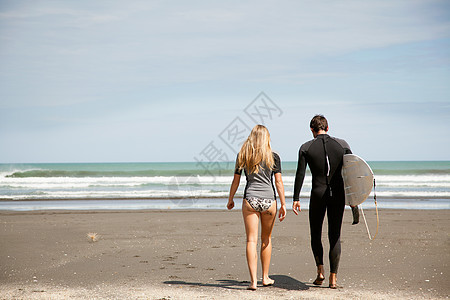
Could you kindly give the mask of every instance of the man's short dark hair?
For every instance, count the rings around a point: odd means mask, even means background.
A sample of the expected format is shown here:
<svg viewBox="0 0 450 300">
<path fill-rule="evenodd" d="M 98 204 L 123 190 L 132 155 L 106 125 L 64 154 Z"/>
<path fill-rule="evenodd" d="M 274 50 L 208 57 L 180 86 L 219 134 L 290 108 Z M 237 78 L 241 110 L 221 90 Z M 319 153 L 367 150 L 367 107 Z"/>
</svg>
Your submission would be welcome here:
<svg viewBox="0 0 450 300">
<path fill-rule="evenodd" d="M 310 123 L 310 128 L 313 129 L 314 132 L 319 132 L 319 130 L 323 130 L 326 131 L 328 130 L 328 123 L 326 118 L 322 115 L 315 115 L 312 119 Z"/>
</svg>

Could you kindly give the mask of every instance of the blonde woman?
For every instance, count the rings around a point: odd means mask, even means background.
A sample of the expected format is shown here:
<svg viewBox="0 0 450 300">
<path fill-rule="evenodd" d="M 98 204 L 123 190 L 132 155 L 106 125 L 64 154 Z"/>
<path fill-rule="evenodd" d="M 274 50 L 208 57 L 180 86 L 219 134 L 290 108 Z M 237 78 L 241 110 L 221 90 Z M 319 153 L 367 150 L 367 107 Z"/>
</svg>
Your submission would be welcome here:
<svg viewBox="0 0 450 300">
<path fill-rule="evenodd" d="M 242 210 L 247 239 L 246 248 L 246 256 L 251 279 L 251 283 L 248 288 L 250 290 L 256 290 L 257 286 L 257 248 L 259 220 L 261 220 L 261 246 L 262 282 L 263 286 L 273 285 L 274 281 L 269 276 L 269 270 L 272 248 L 271 239 L 271 235 L 277 211 L 276 196 L 272 178 L 275 177 L 275 184 L 281 203 L 278 217 L 281 222 L 286 217 L 286 210 L 284 190 L 281 174 L 281 162 L 279 156 L 271 150 L 270 139 L 270 135 L 266 127 L 262 125 L 256 125 L 252 130 L 237 156 L 235 172 L 233 180 L 230 189 L 229 197 L 227 208 L 231 210 L 234 206 L 233 198 L 239 186 L 242 170 L 244 170 L 247 181 L 244 192 L 244 198 L 242 206 Z"/>
</svg>

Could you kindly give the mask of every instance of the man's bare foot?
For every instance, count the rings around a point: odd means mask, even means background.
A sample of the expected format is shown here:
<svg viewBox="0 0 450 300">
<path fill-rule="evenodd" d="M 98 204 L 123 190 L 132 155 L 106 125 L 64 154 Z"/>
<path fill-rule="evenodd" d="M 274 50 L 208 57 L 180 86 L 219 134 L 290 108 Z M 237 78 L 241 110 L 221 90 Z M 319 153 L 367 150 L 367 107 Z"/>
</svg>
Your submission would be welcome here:
<svg viewBox="0 0 450 300">
<path fill-rule="evenodd" d="M 322 275 L 324 274 L 318 274 L 314 282 L 312 283 L 315 285 L 322 285 L 322 284 L 325 279 L 326 278 Z"/>
<path fill-rule="evenodd" d="M 323 265 L 318 265 L 317 268 L 317 276 L 314 282 L 312 283 L 315 285 L 322 285 L 323 282 L 325 278 L 323 274 L 324 274 L 324 269 Z"/>
<path fill-rule="evenodd" d="M 336 273 L 330 273 L 329 282 L 329 288 L 334 289 L 338 288 L 337 287 L 337 280 Z"/>
</svg>

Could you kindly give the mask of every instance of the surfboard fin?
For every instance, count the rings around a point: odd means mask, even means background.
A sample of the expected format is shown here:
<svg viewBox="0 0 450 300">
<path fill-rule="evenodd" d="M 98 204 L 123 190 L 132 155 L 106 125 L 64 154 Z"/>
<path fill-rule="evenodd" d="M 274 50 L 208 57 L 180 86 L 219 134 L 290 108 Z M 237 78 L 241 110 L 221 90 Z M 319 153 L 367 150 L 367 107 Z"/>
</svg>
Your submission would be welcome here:
<svg viewBox="0 0 450 300">
<path fill-rule="evenodd" d="M 359 210 L 358 206 L 353 206 L 355 207 L 351 207 L 352 211 L 353 218 L 353 222 L 352 225 L 355 225 L 359 223 Z"/>
</svg>

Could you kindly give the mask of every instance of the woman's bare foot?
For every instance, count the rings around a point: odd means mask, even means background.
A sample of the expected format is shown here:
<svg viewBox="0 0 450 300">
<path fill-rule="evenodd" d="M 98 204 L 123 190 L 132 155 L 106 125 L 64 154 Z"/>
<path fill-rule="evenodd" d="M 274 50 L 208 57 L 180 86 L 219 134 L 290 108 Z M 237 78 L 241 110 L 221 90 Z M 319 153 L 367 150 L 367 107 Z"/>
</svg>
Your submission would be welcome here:
<svg viewBox="0 0 450 300">
<path fill-rule="evenodd" d="M 263 286 L 269 286 L 274 284 L 274 280 L 268 277 L 267 278 L 263 278 L 263 281 L 262 279 Z"/>
<path fill-rule="evenodd" d="M 253 284 L 252 282 L 247 288 L 247 290 L 250 290 L 255 291 L 257 288 L 257 284 L 255 283 Z"/>
</svg>

